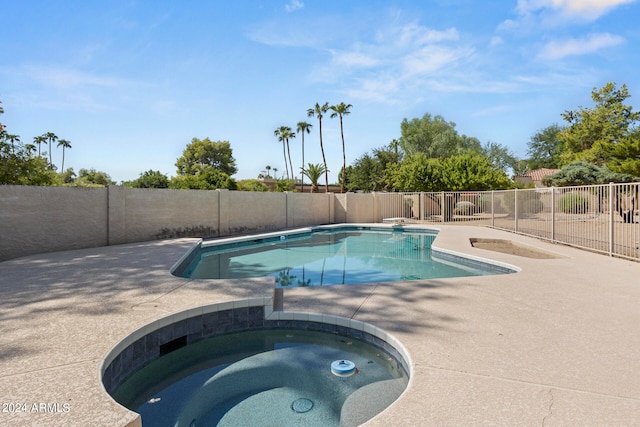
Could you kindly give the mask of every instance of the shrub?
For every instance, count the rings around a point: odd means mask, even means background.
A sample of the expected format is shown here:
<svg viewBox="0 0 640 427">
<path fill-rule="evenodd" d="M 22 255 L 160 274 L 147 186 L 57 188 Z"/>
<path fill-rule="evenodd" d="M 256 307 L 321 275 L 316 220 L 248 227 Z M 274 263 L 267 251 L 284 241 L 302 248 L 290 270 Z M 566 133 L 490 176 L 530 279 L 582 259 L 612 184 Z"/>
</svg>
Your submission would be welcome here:
<svg viewBox="0 0 640 427">
<path fill-rule="evenodd" d="M 466 201 L 463 201 L 456 203 L 456 205 L 453 212 L 457 215 L 473 215 L 476 209 L 476 206 L 471 202 Z"/>
<path fill-rule="evenodd" d="M 536 214 L 541 212 L 544 206 L 543 202 L 540 200 L 541 194 L 533 190 L 525 190 L 521 191 L 518 191 L 518 198 L 517 209 L 518 217 L 521 218 L 529 214 Z M 509 191 L 504 194 L 504 203 L 505 207 L 509 213 L 514 214 L 515 206 L 515 191 Z"/>
<path fill-rule="evenodd" d="M 535 214 L 542 212 L 544 205 L 542 201 L 538 199 L 528 199 L 523 201 L 522 206 L 524 213 Z"/>
<path fill-rule="evenodd" d="M 477 212 L 482 213 L 503 213 L 504 209 L 501 206 L 501 197 L 494 197 L 494 204 L 492 209 L 492 199 L 491 195 L 481 195 L 478 200 L 478 204 L 476 210 Z"/>
<path fill-rule="evenodd" d="M 586 213 L 588 210 L 588 198 L 583 195 L 579 193 L 569 193 L 564 195 L 559 199 L 558 204 L 558 208 L 561 212 L 566 213 Z"/>
</svg>

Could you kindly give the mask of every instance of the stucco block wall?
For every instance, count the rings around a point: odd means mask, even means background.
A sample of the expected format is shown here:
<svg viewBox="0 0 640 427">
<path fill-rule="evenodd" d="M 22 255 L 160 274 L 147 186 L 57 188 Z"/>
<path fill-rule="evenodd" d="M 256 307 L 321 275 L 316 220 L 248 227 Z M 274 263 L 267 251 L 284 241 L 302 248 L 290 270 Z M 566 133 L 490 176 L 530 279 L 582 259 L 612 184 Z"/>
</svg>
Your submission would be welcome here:
<svg viewBox="0 0 640 427">
<path fill-rule="evenodd" d="M 219 192 L 213 191 L 193 191 L 162 189 L 141 189 L 118 187 L 109 187 L 109 244 L 118 244 L 165 238 L 169 238 L 189 236 L 212 237 L 219 235 Z"/>
<path fill-rule="evenodd" d="M 334 194 L 325 194 L 297 193 L 287 193 L 287 227 L 299 227 L 322 224 L 326 224 L 334 222 Z"/>
<path fill-rule="evenodd" d="M 335 222 L 340 223 L 375 222 L 379 221 L 375 202 L 377 197 L 375 193 L 346 193 L 335 195 Z"/>
<path fill-rule="evenodd" d="M 347 199 L 346 214 L 346 223 L 367 222 L 377 222 L 375 203 L 376 194 L 372 193 L 346 193 L 345 195 Z"/>
<path fill-rule="evenodd" d="M 110 245 L 177 237 L 215 237 L 331 223 L 334 219 L 334 194 L 244 192 L 223 190 L 206 191 L 200 190 L 139 189 L 112 186 L 104 188 L 0 186 L 0 261 L 36 253 Z"/>
<path fill-rule="evenodd" d="M 223 234 L 238 234 L 250 232 L 281 229 L 286 228 L 287 224 L 286 193 L 254 192 L 232 191 L 222 191 L 220 195 L 226 198 L 221 199 L 221 213 L 228 218 L 227 227 L 222 229 Z"/>
<path fill-rule="evenodd" d="M 107 216 L 108 198 L 108 188 L 35 187 L 31 186 L 0 186 L 0 260 L 8 259 L 35 253 L 103 246 L 108 244 L 108 220 Z"/>
</svg>

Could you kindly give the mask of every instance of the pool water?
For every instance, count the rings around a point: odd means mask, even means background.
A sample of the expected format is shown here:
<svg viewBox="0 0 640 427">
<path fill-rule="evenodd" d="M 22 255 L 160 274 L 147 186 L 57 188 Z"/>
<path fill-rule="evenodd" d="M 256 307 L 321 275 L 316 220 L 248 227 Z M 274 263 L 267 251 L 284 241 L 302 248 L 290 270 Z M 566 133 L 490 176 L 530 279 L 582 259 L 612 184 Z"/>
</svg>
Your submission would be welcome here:
<svg viewBox="0 0 640 427">
<path fill-rule="evenodd" d="M 398 361 L 380 348 L 364 342 L 331 333 L 291 329 L 251 331 L 209 338 L 174 351 L 157 359 L 133 374 L 113 394 L 116 401 L 141 414 L 143 426 L 272 426 L 300 425 L 311 426 L 357 426 L 370 419 L 398 398 L 408 384 L 408 376 Z M 337 360 L 349 360 L 357 366 L 357 373 L 346 377 L 334 375 L 330 367 Z"/>
<path fill-rule="evenodd" d="M 346 228 L 328 231 L 319 231 L 298 235 L 218 246 L 202 247 L 186 267 L 181 269 L 181 276 L 200 279 L 227 279 L 257 277 L 274 277 L 277 287 L 319 286 L 341 284 L 353 284 L 473 276 L 506 273 L 504 269 L 493 267 L 489 264 L 465 263 L 461 257 L 455 261 L 440 259 L 432 253 L 431 245 L 437 234 L 433 231 L 401 231 Z"/>
</svg>

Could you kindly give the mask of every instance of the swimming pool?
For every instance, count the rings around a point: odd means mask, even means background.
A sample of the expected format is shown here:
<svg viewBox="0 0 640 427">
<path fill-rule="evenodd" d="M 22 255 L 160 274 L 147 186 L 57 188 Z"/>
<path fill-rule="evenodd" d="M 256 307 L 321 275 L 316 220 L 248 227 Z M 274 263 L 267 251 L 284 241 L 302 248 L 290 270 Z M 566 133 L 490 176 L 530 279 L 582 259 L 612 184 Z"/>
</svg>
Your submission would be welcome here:
<svg viewBox="0 0 640 427">
<path fill-rule="evenodd" d="M 437 235 L 436 230 L 399 227 L 340 226 L 336 227 L 320 227 L 277 235 L 271 234 L 240 239 L 205 243 L 195 249 L 172 272 L 181 277 L 197 279 L 229 279 L 259 277 L 273 277 L 278 288 L 348 284 L 356 284 L 513 273 L 511 269 L 432 250 L 432 244 Z"/>
<path fill-rule="evenodd" d="M 353 337 L 324 332 L 299 329 L 273 329 L 235 333 L 206 339 L 176 350 L 153 361 L 134 373 L 112 393 L 116 401 L 141 414 L 144 427 L 169 426 L 186 427 L 207 425 L 230 426 L 251 425 L 258 426 L 291 425 L 322 426 L 355 426 L 363 423 L 384 409 L 401 395 L 408 383 L 408 375 L 402 363 L 381 348 Z M 336 361 L 353 363 L 356 369 L 348 375 L 337 375 L 332 369 Z"/>
</svg>

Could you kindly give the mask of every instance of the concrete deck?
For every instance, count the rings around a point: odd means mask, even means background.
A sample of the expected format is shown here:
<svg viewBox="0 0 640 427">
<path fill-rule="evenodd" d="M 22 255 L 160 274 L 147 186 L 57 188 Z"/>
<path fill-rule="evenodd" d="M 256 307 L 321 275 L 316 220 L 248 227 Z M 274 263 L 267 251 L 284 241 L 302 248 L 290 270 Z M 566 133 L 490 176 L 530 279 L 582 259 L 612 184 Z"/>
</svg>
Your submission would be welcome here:
<svg viewBox="0 0 640 427">
<path fill-rule="evenodd" d="M 370 285 L 287 289 L 284 293 L 284 310 L 333 314 L 371 323 L 391 333 L 403 343 L 411 355 L 413 372 L 409 387 L 399 400 L 367 424 L 372 426 L 439 425 L 640 425 L 640 264 L 481 227 L 443 226 L 435 243 L 436 247 L 492 259 L 520 267 L 517 274 Z M 272 290 L 263 280 L 225 281 L 199 281 L 171 277 L 169 269 L 195 241 L 190 238 L 44 254 L 0 262 L 0 426 L 135 426 L 137 416 L 114 402 L 102 389 L 98 369 L 107 352 L 129 333 L 158 318 L 196 306 L 251 297 L 272 296 Z M 557 259 L 534 259 L 473 248 L 468 240 L 472 238 L 505 239 L 559 255 Z"/>
</svg>

